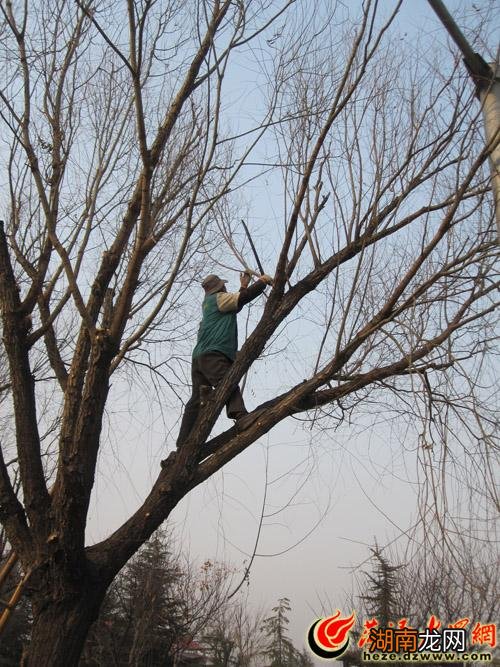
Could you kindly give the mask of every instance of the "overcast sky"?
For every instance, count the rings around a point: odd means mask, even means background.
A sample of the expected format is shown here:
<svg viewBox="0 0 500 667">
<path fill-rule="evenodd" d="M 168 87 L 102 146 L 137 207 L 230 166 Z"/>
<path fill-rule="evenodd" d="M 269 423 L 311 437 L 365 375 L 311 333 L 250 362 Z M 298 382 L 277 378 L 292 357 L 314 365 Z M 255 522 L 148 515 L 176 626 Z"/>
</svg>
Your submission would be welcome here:
<svg viewBox="0 0 500 667">
<path fill-rule="evenodd" d="M 417 518 L 417 471 L 413 425 L 388 421 L 386 415 L 371 415 L 351 430 L 318 430 L 298 419 L 288 419 L 180 503 L 171 518 L 175 533 L 196 560 L 221 560 L 243 570 L 255 547 L 262 513 L 262 527 L 250 576 L 250 597 L 252 604 L 270 609 L 279 597 L 288 596 L 292 605 L 291 634 L 298 647 L 316 616 L 339 608 L 350 614 L 345 601 L 354 584 L 354 573 L 365 569 L 370 546 L 401 540 Z M 113 386 L 108 415 L 109 427 L 104 433 L 100 467 L 88 523 L 88 542 L 94 542 L 108 534 L 136 509 L 157 476 L 159 463 L 176 439 L 181 402 L 164 411 L 146 400 L 140 391 L 132 393 L 128 384 L 120 380 Z M 425 0 L 408 2 L 392 30 L 402 44 L 416 42 L 417 33 L 422 44 L 446 44 L 447 36 Z M 244 397 L 250 409 L 283 388 L 284 374 L 274 358 L 260 360 L 249 376 Z M 262 247 L 266 241 L 266 223 L 279 214 L 283 195 L 271 184 L 259 203 L 251 202 L 251 220 Z M 286 359 L 306 359 L 310 353 L 308 322 L 295 323 Z M 461 3 L 471 15 L 482 2 Z M 446 3 L 452 13 L 464 17 L 455 1 Z M 237 289 L 237 273 L 226 273 L 232 288 Z M 240 314 L 240 345 L 246 316 Z M 332 609 L 322 610 L 321 601 L 330 600 Z M 262 300 L 252 307 L 257 316 L 262 308 Z M 217 429 L 230 426 L 223 415 Z M 248 99 L 242 95 L 241 105 L 248 105 Z"/>
</svg>

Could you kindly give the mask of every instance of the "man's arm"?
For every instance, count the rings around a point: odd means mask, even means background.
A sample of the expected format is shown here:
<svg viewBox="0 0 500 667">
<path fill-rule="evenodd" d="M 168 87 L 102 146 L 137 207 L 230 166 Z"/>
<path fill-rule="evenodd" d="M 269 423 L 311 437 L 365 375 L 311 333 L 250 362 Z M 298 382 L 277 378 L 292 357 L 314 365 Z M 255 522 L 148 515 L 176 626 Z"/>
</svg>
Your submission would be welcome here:
<svg viewBox="0 0 500 667">
<path fill-rule="evenodd" d="M 253 285 L 249 285 L 250 277 L 246 274 L 241 274 L 240 279 L 241 286 L 239 293 L 233 293 L 221 292 L 217 294 L 217 305 L 220 312 L 239 312 L 242 307 L 263 293 L 267 285 L 272 283 L 272 279 L 265 274 L 259 277 Z"/>
<path fill-rule="evenodd" d="M 273 281 L 271 277 L 266 274 L 261 274 L 253 285 L 250 285 L 251 275 L 245 272 L 240 274 L 240 288 L 237 311 L 239 312 L 242 307 L 254 299 L 262 293 L 267 285 L 272 285 Z"/>
<path fill-rule="evenodd" d="M 240 287 L 237 308 L 238 313 L 242 308 L 242 307 L 250 302 L 256 298 L 263 293 L 268 283 L 261 278 L 263 277 L 259 277 L 259 279 L 251 285 L 243 286 Z"/>
</svg>

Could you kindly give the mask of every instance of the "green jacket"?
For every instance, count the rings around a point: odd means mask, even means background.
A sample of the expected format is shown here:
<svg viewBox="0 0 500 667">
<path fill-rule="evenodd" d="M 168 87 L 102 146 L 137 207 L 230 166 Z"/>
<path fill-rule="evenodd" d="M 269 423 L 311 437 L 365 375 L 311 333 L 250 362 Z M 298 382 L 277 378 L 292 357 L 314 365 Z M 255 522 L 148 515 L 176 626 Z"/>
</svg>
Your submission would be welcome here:
<svg viewBox="0 0 500 667">
<path fill-rule="evenodd" d="M 212 352 L 220 352 L 233 361 L 237 353 L 238 345 L 237 314 L 242 307 L 263 292 L 266 286 L 264 282 L 259 280 L 247 288 L 243 288 L 237 293 L 219 292 L 206 296 L 202 305 L 202 319 L 199 329 L 197 343 L 193 351 L 193 358 Z"/>
</svg>

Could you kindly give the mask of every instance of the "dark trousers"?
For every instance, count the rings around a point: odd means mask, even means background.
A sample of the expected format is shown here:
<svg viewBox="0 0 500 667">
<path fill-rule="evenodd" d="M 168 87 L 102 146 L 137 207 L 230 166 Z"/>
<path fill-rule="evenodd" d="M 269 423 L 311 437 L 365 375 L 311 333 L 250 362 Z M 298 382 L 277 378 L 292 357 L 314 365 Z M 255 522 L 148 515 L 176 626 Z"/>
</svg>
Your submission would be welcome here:
<svg viewBox="0 0 500 667">
<path fill-rule="evenodd" d="M 192 394 L 185 408 L 176 444 L 178 448 L 188 436 L 198 416 L 203 401 L 207 399 L 212 389 L 218 386 L 228 371 L 233 362 L 222 353 L 215 352 L 202 355 L 193 359 L 192 364 Z M 247 413 L 239 387 L 237 385 L 230 395 L 226 405 L 227 416 L 232 419 L 236 419 Z"/>
</svg>

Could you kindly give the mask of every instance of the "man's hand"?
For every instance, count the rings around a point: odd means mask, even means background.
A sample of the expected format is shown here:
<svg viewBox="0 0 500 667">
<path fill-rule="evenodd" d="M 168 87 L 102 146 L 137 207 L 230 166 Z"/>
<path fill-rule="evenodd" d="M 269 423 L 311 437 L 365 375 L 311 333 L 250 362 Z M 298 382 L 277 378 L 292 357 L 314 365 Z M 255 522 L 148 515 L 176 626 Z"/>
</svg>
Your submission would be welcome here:
<svg viewBox="0 0 500 667">
<path fill-rule="evenodd" d="M 273 278 L 266 274 L 261 274 L 258 279 L 264 282 L 268 285 L 272 285 L 273 283 Z"/>
<path fill-rule="evenodd" d="M 251 278 L 250 274 L 245 272 L 241 273 L 240 274 L 240 284 L 241 288 L 245 289 L 249 286 Z"/>
</svg>

